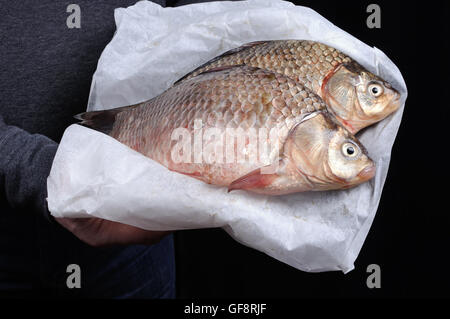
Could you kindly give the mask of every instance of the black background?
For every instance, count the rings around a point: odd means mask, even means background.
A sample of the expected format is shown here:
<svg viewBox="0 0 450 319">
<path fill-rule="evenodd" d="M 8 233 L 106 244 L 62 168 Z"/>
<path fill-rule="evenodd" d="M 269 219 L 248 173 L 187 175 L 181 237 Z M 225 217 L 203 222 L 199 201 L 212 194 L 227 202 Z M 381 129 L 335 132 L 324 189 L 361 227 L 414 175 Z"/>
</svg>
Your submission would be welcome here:
<svg viewBox="0 0 450 319">
<path fill-rule="evenodd" d="M 449 50 L 450 22 L 449 5 L 447 1 L 428 1 L 420 3 L 376 0 L 368 1 L 347 1 L 316 0 L 312 1 L 291 1 L 297 4 L 310 7 L 342 29 L 369 45 L 377 47 L 387 54 L 401 70 L 409 91 L 402 122 L 392 153 L 390 167 L 377 215 L 355 265 L 355 269 L 346 275 L 340 272 L 332 272 L 313 274 L 299 271 L 260 252 L 237 243 L 221 229 L 176 231 L 177 297 L 197 300 L 201 298 L 216 298 L 209 304 L 220 304 L 217 298 L 249 298 L 258 303 L 260 298 L 280 298 L 365 297 L 370 298 L 393 297 L 450 297 L 449 240 L 449 166 L 447 133 L 449 113 Z M 382 29 L 369 29 L 366 25 L 366 8 L 371 3 L 378 3 L 382 12 Z M 178 315 L 191 300 L 174 303 L 180 307 L 172 307 L 173 303 L 145 303 L 147 315 L 153 315 L 157 307 L 167 315 L 171 310 Z M 381 289 L 369 289 L 366 285 L 367 274 L 366 269 L 369 264 L 381 265 Z M 179 1 L 167 1 L 169 6 L 191 3 L 197 1 L 183 0 Z M 308 303 L 288 302 L 300 311 Z"/>
<path fill-rule="evenodd" d="M 297 4 L 310 7 L 339 27 L 371 46 L 375 46 L 387 54 L 400 69 L 404 77 L 409 91 L 402 122 L 392 153 L 390 167 L 377 215 L 359 256 L 355 263 L 355 270 L 345 275 L 340 272 L 332 272 L 313 274 L 297 270 L 257 251 L 238 244 L 221 229 L 180 231 L 176 233 L 177 271 L 177 293 L 179 298 L 226 298 L 241 297 L 264 298 L 342 297 L 450 297 L 450 270 L 447 263 L 449 250 L 449 212 L 447 200 L 449 185 L 447 139 L 448 113 L 449 35 L 449 5 L 444 1 L 429 1 L 418 4 L 393 1 L 293 1 Z M 369 29 L 366 25 L 366 6 L 375 2 L 381 6 L 381 29 Z M 378 264 L 381 268 L 381 289 L 369 289 L 366 285 L 368 264 Z"/>
</svg>

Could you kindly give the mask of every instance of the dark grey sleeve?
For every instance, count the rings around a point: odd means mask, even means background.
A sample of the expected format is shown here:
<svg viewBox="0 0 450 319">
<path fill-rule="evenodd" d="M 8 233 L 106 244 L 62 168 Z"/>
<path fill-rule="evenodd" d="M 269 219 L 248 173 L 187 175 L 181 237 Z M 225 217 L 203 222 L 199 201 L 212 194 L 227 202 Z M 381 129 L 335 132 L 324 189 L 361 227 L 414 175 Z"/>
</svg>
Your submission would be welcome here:
<svg viewBox="0 0 450 319">
<path fill-rule="evenodd" d="M 43 135 L 35 134 L 31 134 L 17 127 L 6 125 L 0 114 L 0 193 L 4 193 L 9 204 L 12 208 L 24 208 L 28 209 L 32 212 L 41 214 L 50 220 L 50 217 L 46 204 L 47 190 L 46 182 L 58 145 L 58 144 Z"/>
</svg>

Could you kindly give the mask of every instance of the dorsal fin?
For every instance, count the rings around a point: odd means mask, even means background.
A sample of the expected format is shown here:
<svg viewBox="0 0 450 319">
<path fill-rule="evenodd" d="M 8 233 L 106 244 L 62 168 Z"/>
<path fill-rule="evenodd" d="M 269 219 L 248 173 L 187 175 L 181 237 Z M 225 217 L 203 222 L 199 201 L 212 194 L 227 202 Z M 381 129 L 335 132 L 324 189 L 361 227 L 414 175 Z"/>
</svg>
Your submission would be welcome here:
<svg viewBox="0 0 450 319">
<path fill-rule="evenodd" d="M 217 67 L 205 70 L 198 74 L 197 76 L 210 73 L 218 72 L 228 70 L 235 68 L 237 68 L 245 66 L 244 64 L 240 64 L 238 65 L 229 65 Z"/>
<path fill-rule="evenodd" d="M 257 41 L 253 42 L 247 43 L 239 47 L 229 50 L 222 54 L 216 57 L 201 65 L 192 71 L 185 75 L 174 83 L 174 85 L 175 85 L 181 82 L 193 74 L 213 63 L 227 56 L 229 56 L 243 51 L 255 46 L 267 43 L 273 41 Z M 200 72 L 203 73 L 205 72 Z"/>
</svg>

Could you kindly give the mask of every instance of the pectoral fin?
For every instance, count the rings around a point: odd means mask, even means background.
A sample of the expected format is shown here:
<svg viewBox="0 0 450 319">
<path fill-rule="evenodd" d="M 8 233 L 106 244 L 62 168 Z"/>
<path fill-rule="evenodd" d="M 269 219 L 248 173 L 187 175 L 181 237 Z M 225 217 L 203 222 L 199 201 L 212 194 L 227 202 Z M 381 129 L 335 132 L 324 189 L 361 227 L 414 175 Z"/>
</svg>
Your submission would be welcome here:
<svg viewBox="0 0 450 319">
<path fill-rule="evenodd" d="M 260 168 L 259 168 L 239 178 L 231 183 L 228 188 L 228 193 L 234 190 L 243 189 L 249 190 L 254 189 L 259 189 L 264 188 L 272 183 L 279 175 L 273 174 L 262 174 Z"/>
<path fill-rule="evenodd" d="M 280 177 L 279 172 L 279 166 L 273 165 L 274 164 L 266 166 L 254 170 L 247 174 L 237 179 L 231 183 L 228 187 L 228 192 L 235 190 L 241 189 L 258 191 L 259 192 L 263 189 L 272 184 L 276 179 Z M 278 164 L 282 163 L 282 161 Z"/>
</svg>

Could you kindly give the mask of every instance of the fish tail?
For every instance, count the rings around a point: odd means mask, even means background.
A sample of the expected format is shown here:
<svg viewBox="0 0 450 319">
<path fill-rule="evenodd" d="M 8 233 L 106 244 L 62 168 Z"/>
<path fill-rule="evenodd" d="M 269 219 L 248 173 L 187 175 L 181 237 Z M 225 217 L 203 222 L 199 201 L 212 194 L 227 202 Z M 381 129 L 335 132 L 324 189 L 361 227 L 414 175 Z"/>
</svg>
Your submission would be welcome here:
<svg viewBox="0 0 450 319">
<path fill-rule="evenodd" d="M 126 107 L 122 107 L 113 109 L 100 111 L 94 111 L 81 113 L 74 116 L 77 119 L 81 121 L 79 124 L 101 132 L 109 135 L 113 128 L 114 124 L 116 120 L 116 115 L 123 111 Z"/>
</svg>

